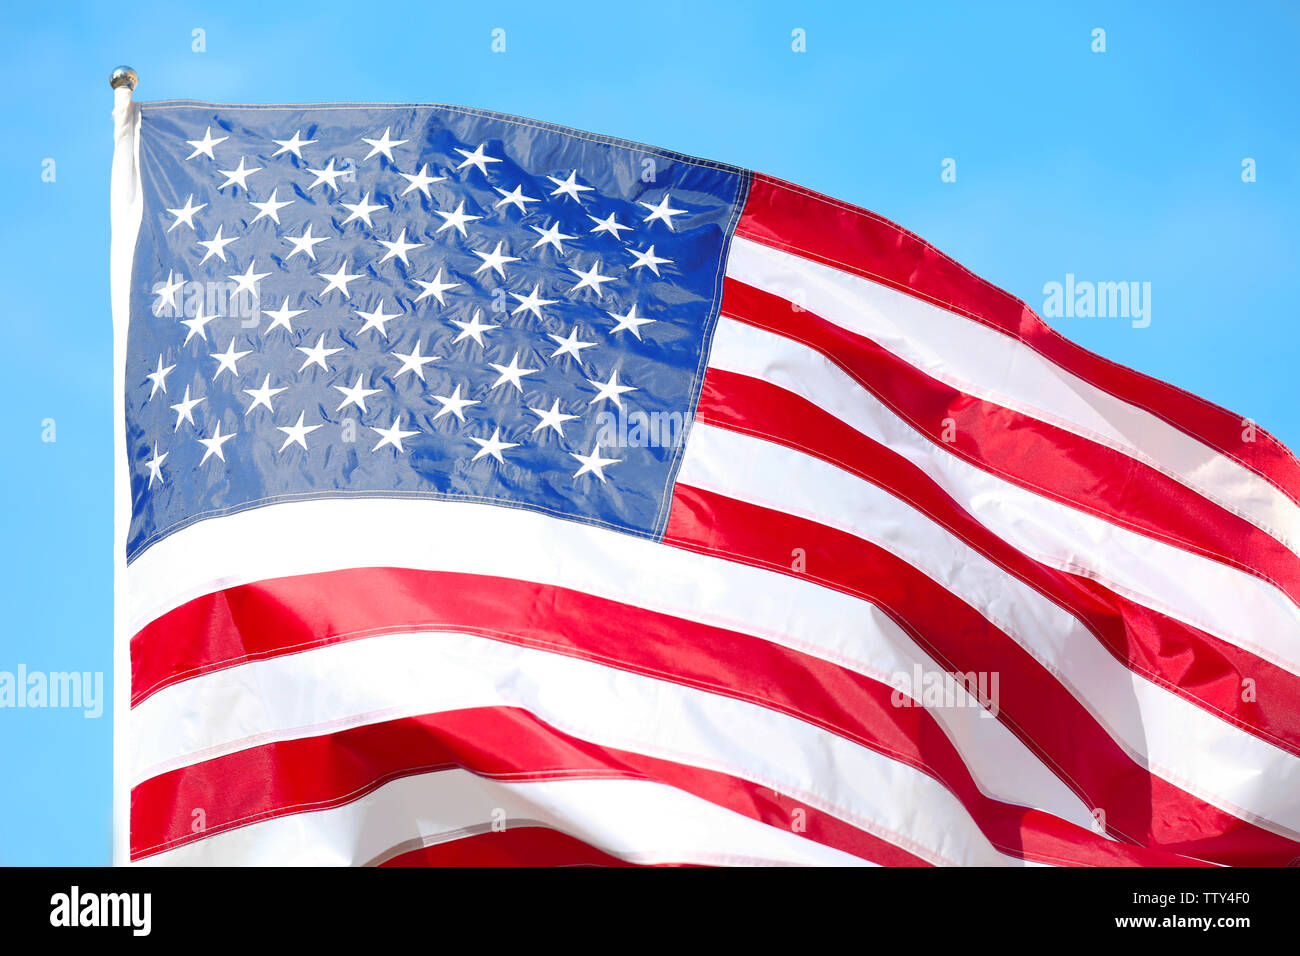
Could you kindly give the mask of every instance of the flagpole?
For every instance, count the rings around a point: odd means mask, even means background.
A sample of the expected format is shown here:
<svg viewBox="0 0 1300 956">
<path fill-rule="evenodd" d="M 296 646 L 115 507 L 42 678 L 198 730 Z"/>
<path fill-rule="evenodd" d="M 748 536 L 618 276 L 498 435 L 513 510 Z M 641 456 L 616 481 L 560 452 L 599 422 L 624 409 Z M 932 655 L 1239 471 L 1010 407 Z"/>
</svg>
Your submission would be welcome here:
<svg viewBox="0 0 1300 956">
<path fill-rule="evenodd" d="M 129 757 L 127 727 L 130 696 L 130 664 L 126 593 L 126 539 L 130 510 L 125 431 L 124 384 L 126 330 L 129 320 L 130 281 L 134 251 L 142 213 L 137 161 L 139 112 L 132 99 L 139 76 L 129 66 L 118 66 L 109 76 L 114 95 L 114 150 L 111 183 L 111 208 L 112 230 L 110 268 L 114 350 L 114 621 L 112 662 L 113 710 L 112 861 L 116 866 L 129 864 Z"/>
</svg>

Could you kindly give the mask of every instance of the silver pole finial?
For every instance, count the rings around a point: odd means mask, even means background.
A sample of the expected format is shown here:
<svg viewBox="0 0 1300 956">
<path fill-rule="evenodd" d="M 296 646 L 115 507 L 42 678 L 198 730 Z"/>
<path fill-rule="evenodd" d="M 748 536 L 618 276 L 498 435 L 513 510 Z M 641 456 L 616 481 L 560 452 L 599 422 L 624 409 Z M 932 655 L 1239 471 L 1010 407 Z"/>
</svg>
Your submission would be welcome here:
<svg viewBox="0 0 1300 956">
<path fill-rule="evenodd" d="M 113 70 L 110 76 L 110 84 L 113 89 L 124 87 L 130 90 L 134 90 L 138 82 L 138 76 L 132 67 L 122 65 Z"/>
</svg>

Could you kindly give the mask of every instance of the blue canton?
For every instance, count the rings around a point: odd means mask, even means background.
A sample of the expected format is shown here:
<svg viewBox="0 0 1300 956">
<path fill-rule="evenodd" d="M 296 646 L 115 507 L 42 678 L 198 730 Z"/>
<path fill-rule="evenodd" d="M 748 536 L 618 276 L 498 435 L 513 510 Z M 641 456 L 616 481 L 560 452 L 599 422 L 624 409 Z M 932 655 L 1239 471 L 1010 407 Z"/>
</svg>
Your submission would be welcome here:
<svg viewBox="0 0 1300 956">
<path fill-rule="evenodd" d="M 744 171 L 632 144 L 501 115 L 437 106 L 230 107 L 190 103 L 143 104 L 139 161 L 145 207 L 134 259 L 125 395 L 133 506 L 128 557 L 193 521 L 272 503 L 345 495 L 454 499 L 525 508 L 649 537 L 662 535 L 685 429 L 693 415 L 719 307 L 727 249 L 749 185 Z"/>
</svg>

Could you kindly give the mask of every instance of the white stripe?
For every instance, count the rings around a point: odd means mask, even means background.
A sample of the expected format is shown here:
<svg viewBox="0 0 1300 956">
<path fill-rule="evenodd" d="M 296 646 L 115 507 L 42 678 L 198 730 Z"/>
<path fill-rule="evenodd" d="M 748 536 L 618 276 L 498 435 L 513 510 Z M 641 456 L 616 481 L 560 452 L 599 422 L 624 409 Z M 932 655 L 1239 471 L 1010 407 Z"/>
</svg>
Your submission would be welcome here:
<svg viewBox="0 0 1300 956">
<path fill-rule="evenodd" d="M 678 482 L 806 518 L 872 542 L 899 556 L 972 606 L 1042 663 L 1097 719 L 1140 765 L 1216 806 L 1290 836 L 1300 832 L 1300 760 L 1123 666 L 1077 618 L 894 495 L 818 458 L 742 434 L 695 423 L 679 474 Z"/>
<path fill-rule="evenodd" d="M 942 671 L 886 614 L 856 598 L 791 577 L 650 542 L 624 534 L 522 511 L 455 502 L 336 498 L 276 505 L 196 524 L 167 537 L 143 553 L 130 567 L 136 629 L 157 615 L 199 595 L 253 581 L 353 567 L 388 566 L 500 576 L 571 589 L 693 621 L 745 633 L 829 661 L 887 684 L 919 667 L 927 674 Z M 1092 810 L 1004 726 L 975 707 L 932 708 L 980 789 L 996 799 L 1042 810 L 1089 828 Z M 401 534 L 376 534 L 376 529 L 401 529 Z"/>
<path fill-rule="evenodd" d="M 765 824 L 662 784 L 632 780 L 567 780 L 509 783 L 483 779 L 461 769 L 400 778 L 357 800 L 336 808 L 275 818 L 228 831 L 137 861 L 137 865 L 297 866 L 360 865 L 379 859 L 396 847 L 413 842 L 429 844 L 462 835 L 504 815 L 507 828 L 539 822 L 565 832 L 625 860 L 640 863 L 684 862 L 711 865 L 871 865 L 865 860 Z"/>
<path fill-rule="evenodd" d="M 166 688 L 134 708 L 131 720 L 138 781 L 171 769 L 273 741 L 318 735 L 418 714 L 494 706 L 523 708 L 562 732 L 601 745 L 722 772 L 770 788 L 909 848 L 916 846 L 930 861 L 977 865 L 1011 865 L 1019 862 L 994 849 L 954 796 L 931 776 L 797 719 L 757 705 L 566 656 L 454 632 L 416 632 L 359 639 L 216 671 Z"/>
<path fill-rule="evenodd" d="M 1300 676 L 1300 609 L 1280 589 L 1255 575 L 1133 531 L 1020 486 L 970 464 L 918 432 L 822 354 L 789 338 L 724 317 L 718 323 L 710 366 L 765 380 L 811 401 L 850 426 L 918 465 L 983 525 L 1027 555 L 1055 568 L 1095 579 L 1117 593 L 1245 649 Z"/>
<path fill-rule="evenodd" d="M 932 376 L 974 396 L 1003 405 L 1114 448 L 1161 471 L 1267 531 L 1294 552 L 1300 542 L 1300 507 L 1264 478 L 1148 412 L 1089 384 L 1008 335 L 941 307 L 855 275 L 738 237 L 732 240 L 727 275 L 795 303 L 829 321 L 867 337 Z"/>
</svg>

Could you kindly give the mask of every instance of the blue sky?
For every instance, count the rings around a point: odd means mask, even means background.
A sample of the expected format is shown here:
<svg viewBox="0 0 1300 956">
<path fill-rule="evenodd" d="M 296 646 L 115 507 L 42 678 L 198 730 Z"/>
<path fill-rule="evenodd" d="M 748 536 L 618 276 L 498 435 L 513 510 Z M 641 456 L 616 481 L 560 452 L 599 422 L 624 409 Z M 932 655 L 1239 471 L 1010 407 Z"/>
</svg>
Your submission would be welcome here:
<svg viewBox="0 0 1300 956">
<path fill-rule="evenodd" d="M 0 154 L 0 301 L 7 303 L 0 363 L 5 544 L 0 670 L 101 671 L 111 685 L 111 329 L 108 294 L 108 182 L 111 148 L 109 69 L 123 61 L 141 74 L 137 98 L 273 103 L 351 100 L 449 103 L 492 109 L 601 132 L 768 172 L 867 207 L 904 224 L 985 277 L 1042 310 L 1046 283 L 1066 280 L 1150 282 L 1150 325 L 1139 329 L 1125 318 L 1060 318 L 1051 324 L 1090 349 L 1223 403 L 1300 447 L 1294 289 L 1300 274 L 1300 92 L 1294 60 L 1300 45 L 1300 7 L 1284 3 L 883 4 L 869 3 L 442 4 L 438 3 L 138 3 L 5 6 L 0 16 L 9 84 Z M 0 864 L 108 862 L 112 722 L 85 718 L 76 710 L 0 710 Z M 943 160 L 956 160 L 956 182 L 941 181 Z M 492 30 L 505 30 L 505 53 L 492 53 Z M 1091 51 L 1095 28 L 1106 30 L 1106 52 Z M 1256 163 L 1257 182 L 1241 181 L 1245 158 Z M 193 30 L 203 29 L 207 52 L 192 52 Z M 795 29 L 806 35 L 806 53 L 791 50 Z M 54 159 L 55 182 L 41 179 L 46 159 Z M 46 419 L 54 419 L 54 442 L 41 441 Z"/>
</svg>

